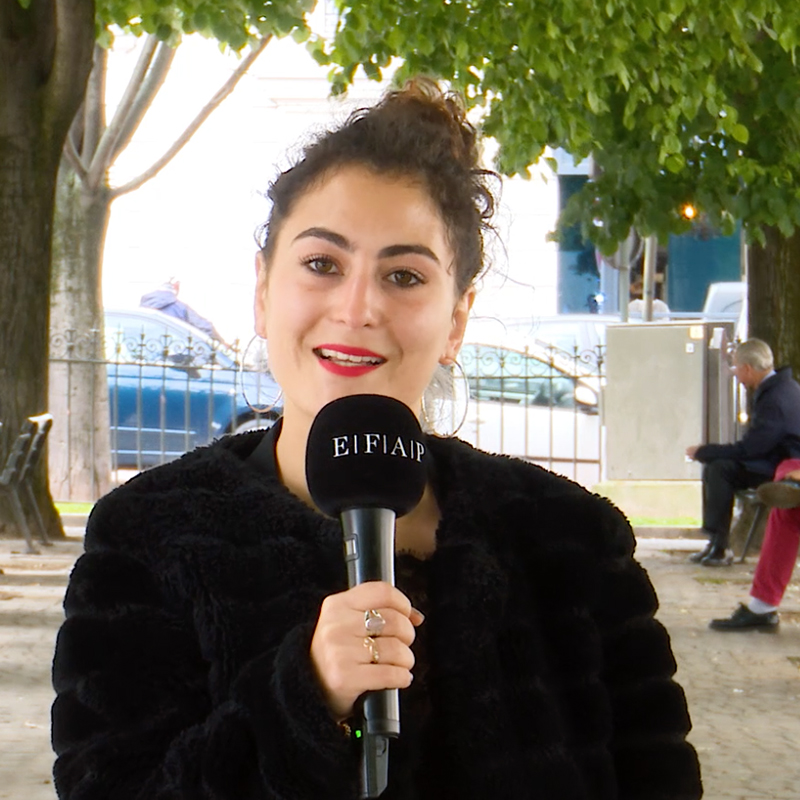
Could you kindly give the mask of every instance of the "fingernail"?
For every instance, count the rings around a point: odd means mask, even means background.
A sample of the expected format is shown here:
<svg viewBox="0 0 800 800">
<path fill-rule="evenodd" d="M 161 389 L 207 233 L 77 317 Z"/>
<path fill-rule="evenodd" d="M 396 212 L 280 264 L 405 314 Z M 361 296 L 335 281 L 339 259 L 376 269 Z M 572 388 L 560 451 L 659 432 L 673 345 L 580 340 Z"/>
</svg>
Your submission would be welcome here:
<svg viewBox="0 0 800 800">
<path fill-rule="evenodd" d="M 419 618 L 419 624 L 420 624 L 425 621 L 425 616 L 422 612 L 417 609 L 412 607 L 412 612 L 416 614 Z"/>
</svg>

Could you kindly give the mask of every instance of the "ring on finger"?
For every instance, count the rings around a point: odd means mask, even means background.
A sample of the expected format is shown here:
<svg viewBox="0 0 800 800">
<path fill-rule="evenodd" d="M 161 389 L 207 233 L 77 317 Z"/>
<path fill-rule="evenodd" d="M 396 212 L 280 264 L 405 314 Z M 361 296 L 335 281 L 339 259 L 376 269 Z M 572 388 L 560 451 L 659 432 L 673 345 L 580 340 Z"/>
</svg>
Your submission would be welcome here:
<svg viewBox="0 0 800 800">
<path fill-rule="evenodd" d="M 364 620 L 367 636 L 372 636 L 379 635 L 383 632 L 386 623 L 384 618 L 378 610 L 370 609 L 364 612 Z"/>
<path fill-rule="evenodd" d="M 370 659 L 373 664 L 378 664 L 380 661 L 380 655 L 378 650 L 377 645 L 373 637 L 368 636 L 364 638 L 364 647 L 370 649 Z"/>
</svg>

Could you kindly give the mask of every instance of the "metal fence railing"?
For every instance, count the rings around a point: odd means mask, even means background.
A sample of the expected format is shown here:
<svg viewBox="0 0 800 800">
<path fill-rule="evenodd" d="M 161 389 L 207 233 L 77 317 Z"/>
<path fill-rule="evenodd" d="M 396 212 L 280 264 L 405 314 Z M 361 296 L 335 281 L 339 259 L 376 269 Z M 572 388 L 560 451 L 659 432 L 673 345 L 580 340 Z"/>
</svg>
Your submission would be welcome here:
<svg viewBox="0 0 800 800">
<path fill-rule="evenodd" d="M 278 393 L 270 376 L 259 371 L 241 368 L 241 354 L 237 347 L 228 348 L 199 336 L 179 338 L 167 332 L 152 337 L 144 328 L 136 335 L 121 329 L 103 332 L 96 330 L 80 335 L 73 331 L 50 338 L 50 407 L 56 420 L 50 447 L 51 488 L 56 499 L 93 501 L 109 487 L 132 473 L 173 460 L 189 450 L 228 433 L 268 424 L 278 415 L 276 410 L 256 415 L 248 405 L 246 395 L 253 403 L 267 395 L 275 399 Z"/>
<path fill-rule="evenodd" d="M 179 338 L 166 331 L 154 336 L 142 327 L 137 334 L 121 327 L 78 335 L 73 330 L 52 338 L 50 358 L 50 410 L 55 420 L 50 442 L 51 488 L 56 499 L 93 501 L 115 483 L 143 469 L 165 463 L 224 434 L 271 423 L 277 415 L 277 407 L 260 417 L 252 412 L 245 397 L 259 405 L 267 398 L 276 399 L 278 388 L 257 362 L 242 370 L 242 352 L 199 337 Z M 513 350 L 491 345 L 470 344 L 463 346 L 460 361 L 464 372 L 460 378 L 466 411 L 458 436 L 480 448 L 533 461 L 591 487 L 602 478 L 603 429 L 602 424 L 603 350 L 567 353 L 539 345 Z"/>
<path fill-rule="evenodd" d="M 601 346 L 591 350 L 568 353 L 546 345 L 532 344 L 518 350 L 495 345 L 469 344 L 462 348 L 460 359 L 469 387 L 470 396 L 467 417 L 459 435 L 479 448 L 522 458 L 539 464 L 588 486 L 598 483 L 602 477 L 603 431 L 602 400 L 604 380 L 604 354 Z"/>
</svg>

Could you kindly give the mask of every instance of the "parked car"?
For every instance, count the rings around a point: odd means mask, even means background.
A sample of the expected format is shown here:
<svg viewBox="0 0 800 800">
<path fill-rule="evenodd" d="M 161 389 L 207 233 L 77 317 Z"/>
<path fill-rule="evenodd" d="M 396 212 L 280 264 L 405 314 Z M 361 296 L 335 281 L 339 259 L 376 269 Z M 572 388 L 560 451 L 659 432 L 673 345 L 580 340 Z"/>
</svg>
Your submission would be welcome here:
<svg viewBox="0 0 800 800">
<path fill-rule="evenodd" d="M 477 447 L 492 452 L 518 457 L 535 462 L 589 485 L 600 481 L 601 418 L 599 413 L 601 383 L 596 369 L 584 368 L 576 359 L 563 356 L 553 348 L 520 342 L 514 347 L 507 340 L 501 344 L 472 341 L 463 346 L 459 357 L 469 388 L 467 414 L 459 436 Z"/>
<path fill-rule="evenodd" d="M 269 374 L 241 368 L 235 352 L 229 351 L 187 323 L 154 310 L 132 310 L 106 310 L 105 315 L 105 340 L 111 423 L 111 446 L 113 467 L 133 467 L 139 469 L 172 460 L 187 451 L 227 433 L 234 433 L 254 427 L 267 427 L 279 416 L 280 408 L 272 408 L 262 415 L 254 414 L 244 396 L 259 407 L 276 402 L 280 390 Z"/>
</svg>

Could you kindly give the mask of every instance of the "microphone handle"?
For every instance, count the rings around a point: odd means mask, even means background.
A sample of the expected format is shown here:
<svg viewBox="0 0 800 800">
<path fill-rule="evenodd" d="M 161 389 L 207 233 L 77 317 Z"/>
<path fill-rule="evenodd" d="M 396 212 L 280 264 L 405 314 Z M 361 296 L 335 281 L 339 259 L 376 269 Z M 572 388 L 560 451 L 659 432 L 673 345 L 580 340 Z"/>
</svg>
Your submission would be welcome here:
<svg viewBox="0 0 800 800">
<path fill-rule="evenodd" d="M 377 580 L 395 584 L 394 563 L 396 514 L 393 510 L 376 508 L 357 508 L 343 511 L 341 516 L 348 581 L 350 588 L 364 582 Z M 389 738 L 396 738 L 400 733 L 399 694 L 396 688 L 365 693 L 362 704 L 361 798 L 372 798 L 381 795 L 388 784 L 388 768 Z"/>
</svg>

